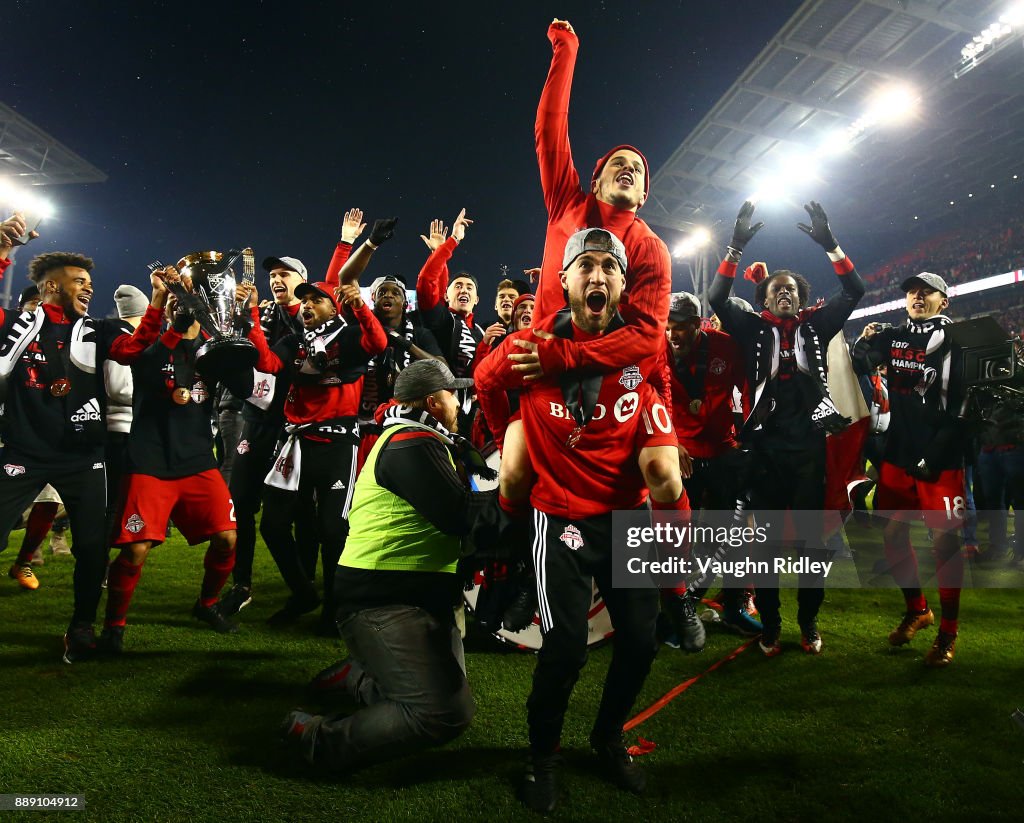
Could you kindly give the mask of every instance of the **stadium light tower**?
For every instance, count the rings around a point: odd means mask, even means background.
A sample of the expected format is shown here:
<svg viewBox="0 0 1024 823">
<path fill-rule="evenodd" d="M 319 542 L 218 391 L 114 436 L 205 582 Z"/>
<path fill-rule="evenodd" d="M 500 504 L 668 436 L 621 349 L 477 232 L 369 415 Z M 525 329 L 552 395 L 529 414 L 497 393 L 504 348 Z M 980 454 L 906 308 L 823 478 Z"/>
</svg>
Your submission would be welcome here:
<svg viewBox="0 0 1024 823">
<path fill-rule="evenodd" d="M 972 70 L 1014 40 L 1014 35 L 1024 32 L 1024 0 L 1019 0 L 1001 15 L 998 21 L 992 23 L 972 38 L 961 50 L 961 59 L 954 71 L 954 78 L 958 79 Z"/>
<path fill-rule="evenodd" d="M 52 217 L 55 213 L 52 200 L 42 194 L 42 187 L 62 184 L 103 182 L 107 179 L 104 173 L 53 137 L 7 106 L 0 102 L 0 207 L 5 208 L 4 218 L 16 209 L 39 217 Z M 11 304 L 14 277 L 12 265 L 7 270 L 1 284 L 0 307 L 9 308 Z"/>
</svg>

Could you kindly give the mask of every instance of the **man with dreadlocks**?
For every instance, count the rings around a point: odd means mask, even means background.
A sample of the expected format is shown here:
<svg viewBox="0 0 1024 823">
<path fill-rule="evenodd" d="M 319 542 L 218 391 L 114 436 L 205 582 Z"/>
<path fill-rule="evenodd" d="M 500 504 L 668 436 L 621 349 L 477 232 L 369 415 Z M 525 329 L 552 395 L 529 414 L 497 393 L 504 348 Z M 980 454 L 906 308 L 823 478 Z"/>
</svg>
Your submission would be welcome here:
<svg viewBox="0 0 1024 823">
<path fill-rule="evenodd" d="M 833 236 L 825 211 L 814 200 L 804 206 L 812 222 L 797 227 L 822 247 L 831 260 L 842 291 L 821 305 L 808 308 L 809 284 L 800 274 L 782 269 L 765 276 L 763 264 L 751 267 L 763 276 L 750 275 L 757 282 L 756 301 L 765 308 L 760 314 L 747 311 L 728 299 L 743 250 L 764 223 L 750 224 L 755 206 L 747 200 L 738 214 L 728 251 L 708 292 L 710 305 L 746 357 L 751 406 L 740 437 L 754 451 L 746 501 L 752 509 L 769 510 L 822 511 L 825 503 L 826 434 L 840 431 L 851 422 L 837 411 L 826 386 L 828 342 L 838 333 L 865 292 L 863 281 Z M 809 654 L 820 654 L 823 644 L 815 622 L 824 597 L 824 579 L 809 572 L 799 577 L 798 612 L 802 649 Z M 767 584 L 757 583 L 758 606 L 763 626 L 760 648 L 768 658 L 780 653 L 781 618 L 776 574 Z M 813 543 L 819 536 L 802 535 Z"/>
<path fill-rule="evenodd" d="M 443 359 L 437 340 L 430 330 L 414 323 L 412 313 L 407 312 L 406 282 L 400 277 L 393 274 L 375 278 L 371 285 L 370 294 L 374 314 L 387 334 L 387 348 L 370 361 L 364 381 L 359 413 L 360 439 L 358 466 L 362 466 L 366 456 L 381 433 L 381 426 L 373 419 L 377 408 L 392 399 L 397 375 L 414 361 L 428 359 Z"/>
<path fill-rule="evenodd" d="M 862 374 L 871 374 L 879 366 L 886 366 L 891 415 L 875 499 L 876 509 L 895 513 L 884 530 L 884 547 L 891 571 L 904 595 L 907 608 L 902 622 L 888 635 L 892 646 L 907 645 L 918 631 L 934 624 L 934 617 L 923 594 L 916 560 L 910 540 L 910 520 L 922 516 L 931 530 L 941 611 L 940 629 L 924 663 L 941 668 L 952 662 L 957 634 L 960 593 L 963 580 L 963 560 L 960 549 L 960 533 L 965 513 L 964 461 L 967 438 L 959 413 L 963 392 L 948 333 L 951 320 L 943 313 L 949 304 L 947 283 L 936 274 L 925 271 L 902 282 L 908 316 L 904 325 L 882 329 L 874 323 L 867 326 L 853 348 L 854 367 Z"/>
</svg>

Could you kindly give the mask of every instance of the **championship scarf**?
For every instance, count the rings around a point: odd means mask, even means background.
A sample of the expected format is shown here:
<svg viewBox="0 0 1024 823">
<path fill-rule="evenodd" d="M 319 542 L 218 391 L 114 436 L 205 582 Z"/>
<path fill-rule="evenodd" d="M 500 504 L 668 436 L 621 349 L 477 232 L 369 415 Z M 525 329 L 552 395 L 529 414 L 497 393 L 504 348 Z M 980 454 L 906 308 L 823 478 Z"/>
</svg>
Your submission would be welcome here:
<svg viewBox="0 0 1024 823">
<path fill-rule="evenodd" d="M 950 378 L 952 363 L 952 348 L 948 343 L 946 328 L 954 322 L 945 315 L 935 315 L 922 322 L 914 322 L 908 318 L 895 337 L 902 341 L 906 341 L 911 349 L 924 352 L 924 361 L 920 379 L 913 391 L 920 397 L 922 403 L 945 410 L 949 409 Z"/>
<path fill-rule="evenodd" d="M 763 322 L 756 339 L 754 358 L 754 391 L 751 411 L 744 425 L 744 431 L 760 429 L 773 411 L 772 393 L 778 382 L 781 349 L 784 341 L 792 341 L 797 369 L 806 379 L 798 382 L 813 426 L 832 434 L 844 430 L 852 421 L 839 413 L 829 394 L 826 380 L 827 360 L 816 330 L 809 321 L 815 309 L 804 309 L 793 319 L 781 319 L 766 310 L 760 314 Z"/>
<path fill-rule="evenodd" d="M 384 409 L 382 415 L 379 409 L 377 415 L 385 429 L 397 425 L 406 425 L 430 430 L 440 437 L 469 475 L 475 475 L 487 480 L 497 480 L 498 473 L 487 465 L 485 459 L 467 438 L 449 431 L 424 409 L 412 408 L 393 400 Z"/>
<path fill-rule="evenodd" d="M 367 378 L 364 382 L 360 405 L 359 420 L 364 427 L 373 425 L 374 412 L 385 398 L 390 399 L 393 392 L 393 386 L 398 374 L 412 362 L 412 355 L 408 346 L 395 346 L 392 338 L 393 334 L 410 345 L 414 343 L 414 325 L 405 313 L 398 328 L 389 329 L 385 326 L 389 342 L 387 348 L 370 362 L 367 372 Z"/>
<path fill-rule="evenodd" d="M 51 381 L 58 376 L 66 378 L 71 385 L 67 395 L 52 400 L 63 404 L 65 423 L 64 444 L 69 447 L 100 442 L 104 435 L 103 407 L 98 396 L 96 374 L 98 328 L 95 320 L 83 315 L 73 324 L 68 340 L 67 363 L 49 362 L 57 351 L 54 324 L 46 322 L 44 307 L 40 304 L 34 311 L 21 313 L 15 320 L 5 338 L 0 343 L 0 377 L 9 377 L 27 348 L 36 339 L 47 358 L 47 376 Z"/>
<path fill-rule="evenodd" d="M 453 373 L 457 377 L 470 377 L 471 365 L 475 358 L 478 341 L 474 334 L 475 325 L 473 321 L 473 315 L 469 314 L 465 318 L 458 314 L 449 310 L 452 317 L 453 327 L 447 359 Z M 456 393 L 463 414 L 469 414 L 473 404 L 473 388 L 459 389 Z"/>
<path fill-rule="evenodd" d="M 355 418 L 348 417 L 300 424 L 286 423 L 283 430 L 283 438 L 280 442 L 271 467 L 264 479 L 266 485 L 288 491 L 298 491 L 301 474 L 301 460 L 302 454 L 300 439 L 306 435 L 320 442 L 326 441 L 334 443 L 348 441 L 353 448 L 357 447 L 359 440 L 359 425 Z"/>
</svg>

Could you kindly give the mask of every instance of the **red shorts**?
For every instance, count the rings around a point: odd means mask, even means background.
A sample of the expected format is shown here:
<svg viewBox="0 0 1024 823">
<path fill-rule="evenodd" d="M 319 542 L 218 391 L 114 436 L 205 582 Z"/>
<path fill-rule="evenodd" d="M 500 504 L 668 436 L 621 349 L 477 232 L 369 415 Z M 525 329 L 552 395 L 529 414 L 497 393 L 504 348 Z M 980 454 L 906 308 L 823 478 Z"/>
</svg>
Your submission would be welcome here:
<svg viewBox="0 0 1024 823">
<path fill-rule="evenodd" d="M 167 524 L 170 518 L 191 546 L 203 542 L 216 533 L 235 530 L 237 526 L 233 502 L 227 486 L 218 470 L 212 469 L 194 475 L 173 479 L 164 479 L 142 474 L 129 474 L 125 480 L 125 498 L 119 526 L 112 545 L 118 546 L 145 541 L 160 544 L 165 540 Z"/>
<path fill-rule="evenodd" d="M 950 469 L 941 472 L 935 481 L 923 481 L 912 476 L 904 469 L 883 461 L 880 468 L 878 484 L 874 502 L 876 512 L 898 512 L 903 516 L 899 519 L 923 519 L 929 528 L 944 531 L 962 527 L 966 513 L 965 478 L 963 469 Z"/>
</svg>

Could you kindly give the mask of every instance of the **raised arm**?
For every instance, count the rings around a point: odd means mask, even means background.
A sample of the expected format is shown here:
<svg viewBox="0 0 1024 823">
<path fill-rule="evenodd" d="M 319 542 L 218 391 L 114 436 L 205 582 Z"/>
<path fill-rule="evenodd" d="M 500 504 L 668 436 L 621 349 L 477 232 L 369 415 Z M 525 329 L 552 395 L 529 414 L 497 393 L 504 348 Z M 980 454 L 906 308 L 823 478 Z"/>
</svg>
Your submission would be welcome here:
<svg viewBox="0 0 1024 823">
<path fill-rule="evenodd" d="M 353 283 L 339 287 L 335 294 L 343 304 L 349 306 L 352 310 L 361 332 L 360 345 L 363 351 L 372 358 L 386 350 L 388 343 L 388 337 L 379 321 L 362 299 L 358 286 Z"/>
<path fill-rule="evenodd" d="M 334 281 L 329 278 L 325 281 L 333 285 L 345 285 L 358 282 L 359 278 L 368 265 L 370 259 L 378 247 L 393 237 L 398 218 L 383 218 L 375 221 L 369 238 L 362 244 L 345 260 Z M 350 210 L 345 217 L 349 235 L 356 229 L 352 239 L 354 241 L 365 225 L 360 224 L 354 228 L 351 223 L 361 219 L 363 213 L 357 210 Z M 346 226 L 343 226 L 343 244 L 346 234 Z M 353 216 L 353 212 L 358 212 L 358 217 Z M 328 275 L 332 274 L 329 268 Z"/>
<path fill-rule="evenodd" d="M 138 360 L 144 351 L 158 339 L 162 318 L 163 310 L 169 294 L 166 282 L 177 282 L 180 278 L 174 266 L 168 266 L 162 271 L 151 273 L 152 294 L 150 303 L 138 326 L 131 335 L 126 333 L 118 335 L 111 342 L 107 354 L 107 358 L 123 365 L 130 365 Z"/>
<path fill-rule="evenodd" d="M 424 235 L 420 236 L 431 252 L 419 274 L 416 282 L 417 304 L 420 312 L 429 313 L 444 302 L 448 283 L 448 263 L 457 245 L 464 239 L 466 228 L 474 222 L 466 217 L 464 207 L 460 212 L 452 228 L 452 237 L 447 237 L 447 229 L 441 220 L 436 219 L 431 222 L 429 237 Z"/>
<path fill-rule="evenodd" d="M 580 180 L 573 161 L 568 133 L 568 111 L 575 64 L 579 41 L 569 22 L 555 19 L 548 28 L 548 38 L 552 44 L 552 60 L 539 103 L 535 124 L 535 143 L 543 193 L 550 221 L 558 217 L 580 189 Z"/>
</svg>

